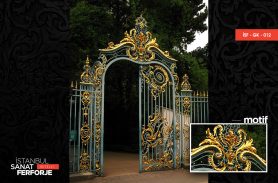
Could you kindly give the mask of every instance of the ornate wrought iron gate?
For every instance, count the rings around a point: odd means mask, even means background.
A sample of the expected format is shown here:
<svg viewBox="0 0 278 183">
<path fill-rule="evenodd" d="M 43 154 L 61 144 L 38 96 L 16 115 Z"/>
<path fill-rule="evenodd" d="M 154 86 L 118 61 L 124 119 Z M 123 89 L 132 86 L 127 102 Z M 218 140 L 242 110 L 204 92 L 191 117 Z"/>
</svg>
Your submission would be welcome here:
<svg viewBox="0 0 278 183">
<path fill-rule="evenodd" d="M 141 132 L 140 137 L 140 151 L 139 149 L 140 164 L 139 171 L 145 171 L 158 170 L 170 168 L 175 168 L 177 159 L 175 159 L 177 139 L 175 138 L 176 130 L 175 102 L 175 88 L 173 75 L 163 67 L 157 64 L 153 65 L 141 67 L 140 71 L 139 82 L 139 131 Z"/>
<path fill-rule="evenodd" d="M 87 58 L 81 78 L 80 85 L 72 83 L 73 91 L 71 98 L 70 119 L 71 117 L 70 132 L 70 170 L 73 172 L 91 172 L 97 175 L 103 175 L 103 144 L 104 118 L 104 98 L 105 74 L 110 65 L 120 60 L 126 60 L 140 65 L 139 74 L 139 154 L 140 161 L 139 168 L 139 172 L 158 170 L 178 168 L 182 165 L 189 165 L 189 123 L 192 122 L 192 97 L 187 75 L 185 75 L 181 84 L 181 93 L 178 92 L 178 87 L 179 79 L 176 72 L 176 60 L 171 57 L 167 51 L 161 51 L 151 33 L 147 31 L 146 20 L 142 17 L 137 17 L 135 28 L 125 33 L 125 37 L 121 40 L 119 44 L 109 43 L 107 48 L 100 50 L 100 55 L 99 60 L 94 63 L 93 67 L 90 66 L 89 58 Z"/>
</svg>

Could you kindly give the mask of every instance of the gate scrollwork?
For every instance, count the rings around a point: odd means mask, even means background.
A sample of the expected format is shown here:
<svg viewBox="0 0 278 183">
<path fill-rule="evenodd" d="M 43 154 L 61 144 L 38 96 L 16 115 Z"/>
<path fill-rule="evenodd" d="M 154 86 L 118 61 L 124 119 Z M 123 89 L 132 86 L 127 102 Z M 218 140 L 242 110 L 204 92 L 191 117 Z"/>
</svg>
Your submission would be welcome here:
<svg viewBox="0 0 278 183">
<path fill-rule="evenodd" d="M 159 113 L 155 113 L 149 117 L 149 122 L 147 126 L 142 131 L 141 137 L 142 143 L 142 152 L 144 171 L 158 170 L 166 168 L 173 168 L 173 143 L 172 139 L 173 129 L 171 125 L 166 119 L 162 117 L 163 116 Z M 164 148 L 156 158 L 149 156 L 150 152 L 161 147 L 158 146 L 160 146 Z"/>
<path fill-rule="evenodd" d="M 126 31 L 124 35 L 124 37 L 120 42 L 119 44 L 114 44 L 113 42 L 109 42 L 107 47 L 106 49 L 102 49 L 99 51 L 106 52 L 112 52 L 124 47 L 126 48 L 126 54 L 130 59 L 141 62 L 146 62 L 151 61 L 156 59 L 156 55 L 155 51 L 162 55 L 166 58 L 172 61 L 176 61 L 175 59 L 170 56 L 168 51 L 164 51 L 160 50 L 155 38 L 152 38 L 152 36 L 151 32 L 147 31 L 147 21 L 141 16 L 136 19 L 135 28 L 131 29 L 129 33 Z"/>
<path fill-rule="evenodd" d="M 90 96 L 91 98 L 91 94 L 89 92 L 85 91 L 84 93 L 83 91 L 81 102 L 82 100 L 83 109 L 82 107 L 83 113 L 84 121 L 80 130 L 80 134 L 81 140 L 83 146 L 82 147 L 83 150 L 81 155 L 80 158 L 80 171 L 84 171 L 83 172 L 91 170 L 90 169 L 90 159 L 88 153 L 88 144 L 91 137 L 90 129 L 88 119 L 89 114 L 88 113 L 89 109 L 89 105 L 91 101 Z"/>
<path fill-rule="evenodd" d="M 198 147 L 191 150 L 192 158 L 199 156 L 202 154 L 206 153 L 210 154 L 207 157 L 208 165 L 213 169 L 217 171 L 249 171 L 252 169 L 253 161 L 255 165 L 260 165 L 263 170 L 266 166 L 266 160 L 257 155 L 257 151 L 253 144 L 253 139 L 251 138 L 247 139 L 247 133 L 241 128 L 237 129 L 231 125 L 218 125 L 213 128 L 213 134 L 208 127 L 206 131 L 206 138 L 200 143 Z"/>
<path fill-rule="evenodd" d="M 151 89 L 151 93 L 155 100 L 160 93 L 166 92 L 165 91 L 166 87 L 169 82 L 169 77 L 167 72 L 163 67 L 156 65 L 155 66 L 151 66 L 143 67 L 143 70 L 142 68 L 141 73 L 146 82 L 146 83 L 150 84 Z"/>
</svg>

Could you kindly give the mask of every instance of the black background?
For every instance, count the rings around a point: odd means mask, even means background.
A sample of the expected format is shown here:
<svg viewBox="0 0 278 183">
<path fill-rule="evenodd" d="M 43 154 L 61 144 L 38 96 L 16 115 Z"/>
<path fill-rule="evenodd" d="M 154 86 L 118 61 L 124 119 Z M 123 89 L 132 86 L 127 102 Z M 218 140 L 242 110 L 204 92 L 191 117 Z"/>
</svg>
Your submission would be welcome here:
<svg viewBox="0 0 278 183">
<path fill-rule="evenodd" d="M 33 183 L 45 182 L 58 183 L 68 182 L 68 114 L 69 112 L 68 103 L 70 65 L 68 44 L 70 39 L 68 24 L 68 6 L 64 1 L 46 0 L 1 0 L 0 3 L 0 143 L 0 183 L 9 183 L 13 182 L 18 183 L 24 182 Z M 46 158 L 48 163 L 60 163 L 60 171 L 53 171 L 53 176 L 16 176 L 16 171 L 10 169 L 10 164 L 15 162 L 15 157 L 22 158 Z"/>
<path fill-rule="evenodd" d="M 277 174 L 278 170 L 278 42 L 236 42 L 234 32 L 236 28 L 278 28 L 278 1 L 271 0 L 267 1 L 255 0 L 209 0 L 209 95 L 210 121 L 215 123 L 220 122 L 227 123 L 233 120 L 243 120 L 244 117 L 256 117 L 269 115 L 268 128 L 268 174 L 209 174 L 209 183 L 240 183 L 238 182 L 251 183 L 268 182 L 266 183 L 278 182 L 278 178 Z"/>
<path fill-rule="evenodd" d="M 69 78 L 71 72 L 70 51 L 68 45 L 70 38 L 68 26 L 68 5 L 66 1 L 50 0 L 1 0 L 0 5 L 0 143 L 0 182 L 30 182 L 60 182 L 68 182 L 68 108 Z M 210 0 L 209 5 L 209 82 L 210 122 L 229 122 L 233 119 L 241 119 L 245 117 L 255 117 L 265 115 L 269 115 L 268 148 L 268 174 L 209 174 L 209 183 L 231 182 L 235 183 L 240 182 L 278 182 L 277 172 L 278 168 L 278 63 L 278 42 L 234 42 L 234 28 L 278 28 L 278 2 L 273 0 L 266 1 L 256 0 Z M 15 172 L 10 170 L 10 164 L 15 162 L 15 157 L 36 157 L 47 158 L 48 163 L 59 163 L 62 169 L 54 172 L 52 177 L 24 177 L 14 176 Z"/>
</svg>

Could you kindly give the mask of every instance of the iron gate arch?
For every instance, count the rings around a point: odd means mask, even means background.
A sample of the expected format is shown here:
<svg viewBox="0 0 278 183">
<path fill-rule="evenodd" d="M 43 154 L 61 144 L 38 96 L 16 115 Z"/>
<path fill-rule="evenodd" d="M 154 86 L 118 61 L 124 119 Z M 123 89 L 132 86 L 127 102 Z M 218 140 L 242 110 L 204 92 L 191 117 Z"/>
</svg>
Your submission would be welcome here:
<svg viewBox="0 0 278 183">
<path fill-rule="evenodd" d="M 101 86 L 103 98 L 102 99 L 102 106 L 106 107 L 105 106 L 104 104 L 105 96 L 104 98 L 105 86 L 105 80 L 106 72 L 109 68 L 110 66 L 116 62 L 123 60 L 129 61 L 135 64 L 137 64 L 143 66 L 150 66 L 151 64 L 162 66 L 167 72 L 169 77 L 171 77 L 172 86 L 172 91 L 175 91 L 175 84 L 174 77 L 171 73 L 171 72 L 167 66 L 162 63 L 157 61 L 143 62 L 137 62 L 129 58 L 123 57 L 117 57 L 109 62 L 106 66 L 102 75 L 102 88 Z M 142 102 L 140 89 L 142 89 L 140 85 L 139 87 L 139 148 L 139 172 L 148 171 L 149 168 L 150 170 L 150 166 L 145 169 L 144 170 L 143 166 L 142 145 L 142 137 L 141 139 L 142 134 L 140 132 L 142 131 L 141 128 L 142 122 L 143 122 L 141 118 L 142 117 L 141 106 L 140 102 Z M 101 123 L 102 123 L 101 128 L 103 129 L 101 135 L 101 136 L 104 137 L 104 131 L 103 133 L 105 120 L 104 119 L 104 108 L 101 110 L 103 111 Z M 102 139 L 101 145 L 102 143 L 101 152 L 101 160 L 102 160 L 101 164 L 103 165 L 103 142 L 104 138 L 103 138 Z M 176 115 L 173 115 L 173 126 L 176 126 Z M 176 147 L 176 139 L 174 135 L 173 140 L 173 146 Z M 139 74 L 139 86 L 142 81 L 143 77 Z M 173 168 L 176 168 L 176 160 L 174 157 L 173 162 Z M 175 92 L 173 92 L 172 99 L 172 101 L 175 101 Z M 173 156 L 175 157 L 176 152 L 176 148 L 173 148 Z M 175 103 L 173 103 L 173 113 L 175 113 Z M 176 134 L 176 131 L 174 127 L 173 130 L 173 134 Z M 139 71 L 140 72 L 142 72 L 142 66 Z"/>
<path fill-rule="evenodd" d="M 178 92 L 179 80 L 176 71 L 176 60 L 171 57 L 167 51 L 160 50 L 156 41 L 147 30 L 146 20 L 141 16 L 136 19 L 135 29 L 131 29 L 129 33 L 125 32 L 125 37 L 121 40 L 119 44 L 109 43 L 107 48 L 100 50 L 99 60 L 94 63 L 91 68 L 89 58 L 85 61 L 84 71 L 81 75 L 81 81 L 78 89 L 77 83 L 73 87 L 73 94 L 71 98 L 70 119 L 71 117 L 70 128 L 71 128 L 70 135 L 70 151 L 72 172 L 92 172 L 97 175 L 103 175 L 103 150 L 104 116 L 104 99 L 105 75 L 108 68 L 114 63 L 120 60 L 126 60 L 140 65 L 139 76 L 139 155 L 140 159 L 139 172 L 157 170 L 179 168 L 180 166 L 189 164 L 189 123 L 197 115 L 191 112 L 193 107 L 203 111 L 201 120 L 208 118 L 207 103 L 207 94 L 203 93 L 200 97 L 195 98 L 191 94 L 191 89 L 186 73 L 181 84 L 181 93 Z"/>
</svg>

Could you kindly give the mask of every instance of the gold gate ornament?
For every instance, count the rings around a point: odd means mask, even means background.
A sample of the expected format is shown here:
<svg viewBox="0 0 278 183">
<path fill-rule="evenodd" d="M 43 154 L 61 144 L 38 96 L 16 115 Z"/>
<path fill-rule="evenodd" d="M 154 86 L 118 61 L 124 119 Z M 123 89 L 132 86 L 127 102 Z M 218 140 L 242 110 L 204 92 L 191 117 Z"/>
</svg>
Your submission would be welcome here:
<svg viewBox="0 0 278 183">
<path fill-rule="evenodd" d="M 253 145 L 253 139 L 251 138 L 247 139 L 247 133 L 243 129 L 239 129 L 236 131 L 232 128 L 229 129 L 227 133 L 223 133 L 223 125 L 217 125 L 213 130 L 213 135 L 208 127 L 206 131 L 206 139 L 201 142 L 198 148 L 194 148 L 191 152 L 191 156 L 193 156 L 205 152 L 212 152 L 212 154 L 208 156 L 208 163 L 214 170 L 219 171 L 250 171 L 252 165 L 247 155 L 249 155 L 253 157 L 259 161 L 266 166 L 266 161 L 258 155 L 256 149 Z"/>
</svg>

